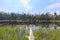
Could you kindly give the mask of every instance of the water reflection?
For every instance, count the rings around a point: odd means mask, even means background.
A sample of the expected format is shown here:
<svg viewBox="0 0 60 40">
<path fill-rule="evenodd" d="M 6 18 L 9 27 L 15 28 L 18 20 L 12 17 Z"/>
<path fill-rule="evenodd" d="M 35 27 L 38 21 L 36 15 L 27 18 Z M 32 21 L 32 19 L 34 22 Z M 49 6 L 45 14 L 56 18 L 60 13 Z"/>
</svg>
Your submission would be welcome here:
<svg viewBox="0 0 60 40">
<path fill-rule="evenodd" d="M 30 27 L 33 29 L 31 30 L 39 30 L 41 26 L 35 25 L 22 25 L 18 26 L 20 27 L 20 35 L 23 29 L 24 30 L 26 35 L 27 35 Z M 57 26 L 55 27 L 59 29 L 60 27 L 55 24 L 51 24 L 47 27 L 52 30 L 52 28 L 53 30 L 55 26 Z M 47 30 L 44 26 L 43 29 L 44 30 L 47 32 Z"/>
<path fill-rule="evenodd" d="M 20 28 L 20 33 L 19 31 L 20 39 L 23 40 L 21 39 L 23 35 L 25 36 L 29 36 L 29 30 L 31 26 L 32 30 L 37 31 L 38 29 L 39 31 L 41 26 L 35 25 L 21 25 L 19 26 Z M 45 33 L 46 31 L 46 35 L 48 35 L 48 29 L 52 30 L 53 29 L 54 30 L 55 25 L 57 29 L 60 29 L 60 27 L 55 24 L 50 24 L 48 27 L 50 28 L 46 28 L 45 26 L 42 28 Z"/>
<path fill-rule="evenodd" d="M 59 29 L 60 27 L 58 25 L 54 24 L 50 24 L 49 27 L 50 30 Z"/>
</svg>

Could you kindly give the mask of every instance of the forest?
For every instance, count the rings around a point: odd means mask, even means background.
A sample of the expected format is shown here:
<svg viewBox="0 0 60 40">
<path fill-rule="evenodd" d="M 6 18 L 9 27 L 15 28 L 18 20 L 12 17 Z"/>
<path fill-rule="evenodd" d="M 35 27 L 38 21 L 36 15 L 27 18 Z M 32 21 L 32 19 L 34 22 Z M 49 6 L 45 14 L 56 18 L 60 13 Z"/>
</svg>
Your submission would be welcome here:
<svg viewBox="0 0 60 40">
<path fill-rule="evenodd" d="M 34 16 L 34 12 L 33 14 L 27 13 L 21 12 L 23 13 L 17 13 L 13 12 L 9 13 L 8 11 L 8 13 L 3 11 L 1 12 L 0 13 L 0 23 L 5 23 L 9 24 L 7 23 L 12 24 L 20 24 L 18 23 L 25 24 L 36 24 L 43 23 L 47 24 L 45 23 L 56 22 L 60 22 L 60 15 L 57 14 L 59 13 L 54 12 L 54 14 L 50 13 L 49 12 L 36 14 Z"/>
</svg>

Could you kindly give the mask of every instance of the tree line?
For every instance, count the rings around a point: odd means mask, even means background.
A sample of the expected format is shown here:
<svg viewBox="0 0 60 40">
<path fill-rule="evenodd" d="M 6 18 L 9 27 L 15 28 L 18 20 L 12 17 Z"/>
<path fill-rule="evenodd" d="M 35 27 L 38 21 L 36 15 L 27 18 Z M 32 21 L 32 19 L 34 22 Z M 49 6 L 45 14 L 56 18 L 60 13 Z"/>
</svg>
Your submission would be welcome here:
<svg viewBox="0 0 60 40">
<path fill-rule="evenodd" d="M 55 11 L 53 16 L 53 14 L 49 14 L 49 12 L 48 12 L 44 14 L 45 13 L 39 14 L 37 14 L 35 15 L 27 13 L 28 14 L 24 13 L 20 13 L 22 14 L 11 12 L 12 13 L 0 12 L 0 20 L 55 20 L 53 19 L 58 20 L 60 20 L 60 15 L 56 15 L 58 14 L 56 13 Z"/>
</svg>

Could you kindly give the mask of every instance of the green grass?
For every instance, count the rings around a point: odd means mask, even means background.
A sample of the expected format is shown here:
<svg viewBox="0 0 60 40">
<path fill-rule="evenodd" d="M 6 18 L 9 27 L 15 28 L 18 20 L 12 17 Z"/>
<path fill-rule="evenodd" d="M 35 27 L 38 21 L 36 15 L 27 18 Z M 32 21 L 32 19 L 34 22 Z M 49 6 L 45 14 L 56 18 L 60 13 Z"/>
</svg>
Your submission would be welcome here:
<svg viewBox="0 0 60 40">
<path fill-rule="evenodd" d="M 20 28 L 17 24 L 17 26 L 11 26 L 5 25 L 7 26 L 0 26 L 0 40 L 28 40 L 28 38 L 26 36 L 29 36 L 29 30 L 27 35 L 26 34 L 25 25 L 22 26 L 21 31 L 21 36 L 20 33 Z M 41 26 L 38 30 L 33 30 L 34 39 L 37 40 L 44 40 L 42 39 L 47 40 L 60 40 L 60 29 L 49 30 L 51 29 L 47 28 L 48 33 L 46 33 L 45 28 L 44 30 Z"/>
<path fill-rule="evenodd" d="M 4 26 L 0 27 L 0 40 L 17 40 L 18 39 L 19 40 L 18 35 L 19 27 L 15 27 L 7 26 Z"/>
<path fill-rule="evenodd" d="M 28 38 L 26 36 L 25 31 L 25 27 L 22 27 L 22 30 L 21 31 L 22 31 L 20 36 L 20 27 L 18 25 L 16 26 L 11 26 L 5 25 L 7 26 L 0 26 L 0 40 L 28 40 Z M 24 25 L 23 24 L 23 26 L 24 26 Z"/>
<path fill-rule="evenodd" d="M 33 31 L 35 38 L 35 40 L 44 40 L 42 39 L 47 40 L 60 40 L 60 29 L 56 29 L 52 30 L 47 29 L 48 33 L 47 34 L 45 30 L 43 30 L 43 28 L 38 29 L 40 30 L 34 31 Z"/>
</svg>

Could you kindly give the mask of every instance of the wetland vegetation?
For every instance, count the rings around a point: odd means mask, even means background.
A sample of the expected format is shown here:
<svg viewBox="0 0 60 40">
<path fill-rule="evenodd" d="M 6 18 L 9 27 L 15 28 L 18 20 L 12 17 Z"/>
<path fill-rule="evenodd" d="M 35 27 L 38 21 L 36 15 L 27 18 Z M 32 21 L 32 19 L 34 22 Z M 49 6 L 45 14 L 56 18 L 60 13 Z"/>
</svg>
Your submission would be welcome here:
<svg viewBox="0 0 60 40">
<path fill-rule="evenodd" d="M 29 35 L 29 28 L 32 27 L 33 35 L 35 40 L 60 40 L 59 36 L 60 38 L 60 15 L 57 15 L 56 11 L 55 13 L 54 11 L 54 15 L 48 13 L 44 14 L 37 14 L 35 15 L 31 14 L 27 13 L 29 14 L 23 13 L 21 14 L 12 12 L 10 13 L 0 12 L 0 40 L 28 40 L 29 38 L 28 39 Z"/>
</svg>

